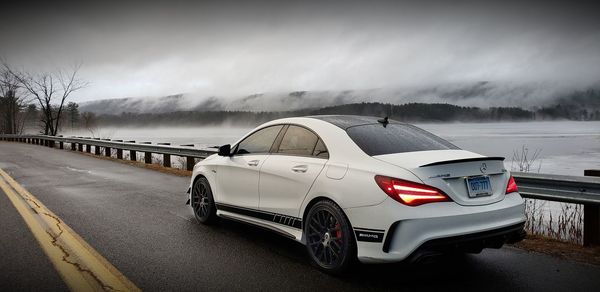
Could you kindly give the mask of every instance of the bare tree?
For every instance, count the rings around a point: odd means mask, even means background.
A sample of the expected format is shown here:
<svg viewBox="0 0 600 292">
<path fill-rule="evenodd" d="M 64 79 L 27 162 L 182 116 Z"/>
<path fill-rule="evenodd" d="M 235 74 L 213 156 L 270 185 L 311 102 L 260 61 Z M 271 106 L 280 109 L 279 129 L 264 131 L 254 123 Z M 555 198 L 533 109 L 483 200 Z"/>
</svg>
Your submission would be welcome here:
<svg viewBox="0 0 600 292">
<path fill-rule="evenodd" d="M 19 80 L 14 76 L 6 63 L 2 61 L 4 65 L 0 70 L 0 116 L 1 122 L 0 127 L 0 131 L 9 134 L 19 134 L 22 130 L 22 124 L 24 121 L 21 111 L 25 105 L 25 100 L 27 96 L 23 90 Z"/>
<path fill-rule="evenodd" d="M 96 119 L 96 115 L 94 113 L 90 112 L 84 112 L 81 114 L 81 118 L 83 123 L 83 127 L 89 131 L 93 135 L 91 136 L 96 137 L 97 127 Z"/>
<path fill-rule="evenodd" d="M 34 74 L 26 72 L 17 72 L 4 65 L 20 83 L 24 89 L 30 93 L 39 104 L 43 119 L 44 134 L 49 135 L 56 135 L 59 129 L 59 126 L 65 103 L 72 93 L 87 86 L 88 83 L 76 77 L 82 64 L 76 64 L 68 72 L 60 69 L 53 72 L 42 72 Z"/>
</svg>

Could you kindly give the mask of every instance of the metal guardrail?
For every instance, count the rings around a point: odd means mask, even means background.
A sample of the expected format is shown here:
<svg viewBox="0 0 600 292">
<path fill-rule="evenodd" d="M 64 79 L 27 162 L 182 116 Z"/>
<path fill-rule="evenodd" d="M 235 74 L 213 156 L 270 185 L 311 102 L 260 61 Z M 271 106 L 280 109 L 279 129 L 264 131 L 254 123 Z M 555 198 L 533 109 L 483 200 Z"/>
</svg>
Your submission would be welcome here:
<svg viewBox="0 0 600 292">
<path fill-rule="evenodd" d="M 585 246 L 596 245 L 600 245 L 600 177 L 592 177 L 599 176 L 599 171 L 593 170 L 589 170 L 584 173 L 591 176 L 570 176 L 515 172 L 511 173 L 514 177 L 521 195 L 526 198 L 570 203 L 583 204 L 583 243 Z"/>
<path fill-rule="evenodd" d="M 588 177 L 513 172 L 520 194 L 526 198 L 581 204 L 584 204 L 584 245 L 600 244 L 600 178 Z M 20 142 L 47 146 L 55 148 L 57 144 L 59 149 L 64 149 L 65 143 L 70 144 L 71 150 L 83 152 L 85 146 L 85 152 L 91 153 L 92 146 L 96 155 L 112 156 L 112 149 L 116 149 L 116 158 L 123 159 L 123 151 L 130 151 L 130 160 L 137 160 L 137 152 L 144 152 L 144 163 L 152 163 L 152 154 L 162 154 L 164 167 L 171 167 L 171 155 L 186 157 L 186 169 L 192 171 L 196 158 L 204 158 L 217 152 L 217 149 L 197 149 L 190 145 L 172 146 L 167 143 L 153 144 L 146 142 L 135 143 L 135 141 L 93 139 L 88 137 L 71 137 L 36 135 L 0 135 L 0 140 Z M 588 175 L 599 175 L 592 170 Z"/>
<path fill-rule="evenodd" d="M 570 176 L 532 173 L 512 172 L 518 187 L 520 194 L 524 197 L 528 198 L 552 201 L 582 204 L 591 204 L 600 205 L 600 178 L 580 176 Z"/>
<path fill-rule="evenodd" d="M 116 149 L 116 157 L 123 160 L 123 151 L 130 151 L 130 160 L 137 160 L 137 152 L 144 152 L 144 163 L 152 163 L 152 154 L 158 154 L 163 155 L 163 165 L 166 167 L 171 167 L 171 155 L 186 157 L 186 170 L 192 170 L 195 163 L 196 158 L 203 159 L 217 152 L 217 149 L 203 149 L 193 148 L 193 145 L 172 146 L 167 143 L 152 144 L 149 142 L 141 142 L 104 139 L 85 137 L 70 137 L 39 135 L 0 135 L 0 140 L 20 142 L 32 144 L 48 146 L 48 147 L 64 149 L 66 144 L 70 144 L 71 150 L 83 152 L 92 153 L 92 146 L 95 155 L 113 156 L 112 149 Z"/>
</svg>

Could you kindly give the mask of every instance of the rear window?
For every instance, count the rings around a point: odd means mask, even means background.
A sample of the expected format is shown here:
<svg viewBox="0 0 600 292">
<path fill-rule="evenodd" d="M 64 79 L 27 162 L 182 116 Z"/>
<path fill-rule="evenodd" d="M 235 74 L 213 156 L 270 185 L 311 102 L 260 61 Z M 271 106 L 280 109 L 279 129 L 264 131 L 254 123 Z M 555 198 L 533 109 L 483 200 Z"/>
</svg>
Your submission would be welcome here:
<svg viewBox="0 0 600 292">
<path fill-rule="evenodd" d="M 371 156 L 398 153 L 418 151 L 436 150 L 459 149 L 458 147 L 443 139 L 417 127 L 407 124 L 395 124 L 389 123 L 386 128 L 381 124 L 371 124 L 349 127 L 346 131 L 353 141 L 367 154 Z"/>
</svg>

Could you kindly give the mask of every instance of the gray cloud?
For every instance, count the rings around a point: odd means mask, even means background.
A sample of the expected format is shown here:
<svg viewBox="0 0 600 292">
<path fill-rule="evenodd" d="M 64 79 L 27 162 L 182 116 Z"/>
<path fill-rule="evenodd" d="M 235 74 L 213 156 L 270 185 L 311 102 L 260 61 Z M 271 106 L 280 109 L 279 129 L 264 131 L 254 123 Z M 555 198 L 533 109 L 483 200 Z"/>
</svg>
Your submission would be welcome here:
<svg viewBox="0 0 600 292">
<path fill-rule="evenodd" d="M 6 17 L 0 19 L 0 54 L 12 62 L 34 70 L 82 61 L 84 65 L 81 75 L 93 84 L 74 97 L 79 101 L 128 96 L 158 96 L 181 93 L 204 98 L 211 96 L 240 96 L 254 93 L 304 90 L 327 91 L 446 87 L 488 81 L 511 88 L 537 88 L 530 95 L 542 95 L 565 89 L 586 87 L 597 83 L 600 77 L 600 23 L 593 3 L 516 2 L 448 1 L 321 1 L 317 2 L 267 1 L 148 2 L 101 2 L 90 4 L 48 2 L 41 4 L 17 3 L 7 9 Z"/>
</svg>

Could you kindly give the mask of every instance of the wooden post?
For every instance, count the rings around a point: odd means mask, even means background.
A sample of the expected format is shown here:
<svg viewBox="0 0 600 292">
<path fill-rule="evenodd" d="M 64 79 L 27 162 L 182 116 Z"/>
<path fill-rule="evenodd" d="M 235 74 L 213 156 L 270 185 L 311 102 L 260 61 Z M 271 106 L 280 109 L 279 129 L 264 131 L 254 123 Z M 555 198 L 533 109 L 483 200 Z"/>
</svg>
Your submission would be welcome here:
<svg viewBox="0 0 600 292">
<path fill-rule="evenodd" d="M 137 161 L 137 152 L 134 150 L 129 150 L 130 154 L 130 161 Z M 124 141 L 127 143 L 134 143 L 137 141 L 131 140 L 129 141 Z"/>
<path fill-rule="evenodd" d="M 584 217 L 583 236 L 584 234 L 583 242 L 584 246 L 600 245 L 600 205 L 594 204 L 584 204 Z M 584 170 L 584 176 L 596 176 L 600 177 L 600 170 Z"/>
<path fill-rule="evenodd" d="M 171 167 L 171 155 L 167 154 L 163 154 L 163 166 L 166 167 Z M 157 143 L 157 145 L 170 145 L 170 143 Z"/>
<path fill-rule="evenodd" d="M 105 147 L 105 156 L 107 157 L 111 157 L 111 148 L 109 147 Z"/>
<path fill-rule="evenodd" d="M 186 169 L 190 171 L 192 171 L 195 164 L 195 158 L 193 157 L 186 157 Z"/>
<path fill-rule="evenodd" d="M 166 167 L 171 167 L 171 155 L 167 154 L 163 154 L 163 166 Z"/>
<path fill-rule="evenodd" d="M 137 152 L 134 150 L 130 150 L 130 160 L 133 161 L 137 161 Z"/>
</svg>

